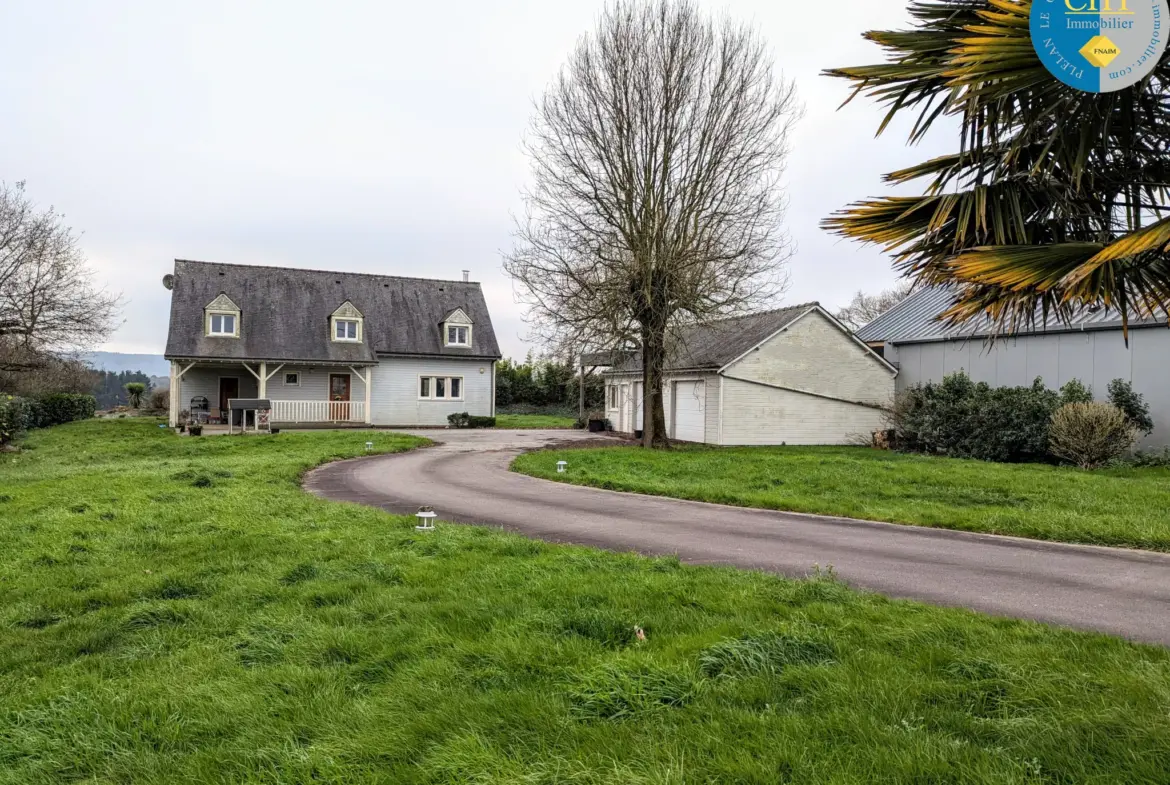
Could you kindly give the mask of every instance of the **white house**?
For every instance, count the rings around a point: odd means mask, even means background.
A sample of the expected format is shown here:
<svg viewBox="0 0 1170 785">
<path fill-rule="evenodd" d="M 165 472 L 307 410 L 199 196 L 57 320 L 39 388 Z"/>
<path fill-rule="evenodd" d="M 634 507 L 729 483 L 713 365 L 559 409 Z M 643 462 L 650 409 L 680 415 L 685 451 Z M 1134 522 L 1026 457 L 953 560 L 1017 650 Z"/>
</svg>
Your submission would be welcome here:
<svg viewBox="0 0 1170 785">
<path fill-rule="evenodd" d="M 1067 322 L 1038 313 L 1035 324 L 993 341 L 986 340 L 993 332 L 989 323 L 980 320 L 957 328 L 938 319 L 953 301 L 953 293 L 945 287 L 922 288 L 858 331 L 858 337 L 881 350 L 889 361 L 900 369 L 897 384 L 899 391 L 920 383 L 941 381 L 946 375 L 962 370 L 974 380 L 994 386 L 1028 386 L 1038 377 L 1055 390 L 1074 378 L 1091 387 L 1097 399 L 1105 398 L 1108 382 L 1118 378 L 1128 381 L 1149 405 L 1156 430 L 1140 444 L 1145 448 L 1170 445 L 1170 331 L 1165 318 L 1131 320 L 1127 345 L 1119 313 L 1105 309 L 1082 312 Z"/>
<path fill-rule="evenodd" d="M 482 416 L 494 415 L 495 363 L 501 356 L 479 283 L 176 260 L 173 273 L 163 279 L 171 294 L 170 326 L 165 357 L 171 364 L 171 423 L 176 425 L 179 411 L 201 407 L 213 421 L 225 419 L 229 398 L 271 399 L 273 424 L 367 424 L 379 426 L 446 426 L 448 414 L 464 412 Z"/>
<path fill-rule="evenodd" d="M 816 302 L 707 324 L 684 331 L 668 359 L 664 387 L 664 404 L 668 434 L 673 439 L 722 445 L 843 444 L 884 427 L 884 408 L 892 404 L 897 370 L 862 342 Z M 641 357 L 636 357 L 607 374 L 607 417 L 619 432 L 632 432 L 643 428 Z"/>
</svg>

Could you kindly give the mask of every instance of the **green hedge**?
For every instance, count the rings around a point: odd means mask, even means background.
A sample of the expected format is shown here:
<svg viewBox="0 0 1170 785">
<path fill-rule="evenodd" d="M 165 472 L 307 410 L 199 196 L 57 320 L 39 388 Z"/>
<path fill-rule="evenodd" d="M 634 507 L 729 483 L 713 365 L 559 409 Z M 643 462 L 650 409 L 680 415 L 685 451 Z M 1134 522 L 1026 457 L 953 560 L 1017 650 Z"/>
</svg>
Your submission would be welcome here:
<svg viewBox="0 0 1170 785">
<path fill-rule="evenodd" d="M 96 399 L 91 395 L 57 393 L 28 398 L 24 398 L 7 395 L 0 396 L 0 444 L 5 444 L 17 438 L 29 429 L 49 427 L 74 421 L 92 418 L 96 410 Z"/>
<path fill-rule="evenodd" d="M 494 428 L 496 425 L 496 417 L 473 416 L 466 412 L 453 414 L 448 416 L 449 427 L 463 429 L 488 428 Z"/>
<path fill-rule="evenodd" d="M 1041 462 L 1050 460 L 1049 433 L 1052 416 L 1064 405 L 1094 401 L 1092 390 L 1074 378 L 1057 391 L 1047 388 L 1039 377 L 1028 387 L 994 387 L 982 382 L 975 382 L 962 371 L 945 377 L 941 382 L 915 385 L 899 395 L 893 412 L 894 442 L 897 449 L 999 462 Z M 1135 427 L 1148 433 L 1154 427 L 1141 396 L 1121 379 L 1110 384 L 1110 402 L 1122 410 Z"/>
</svg>

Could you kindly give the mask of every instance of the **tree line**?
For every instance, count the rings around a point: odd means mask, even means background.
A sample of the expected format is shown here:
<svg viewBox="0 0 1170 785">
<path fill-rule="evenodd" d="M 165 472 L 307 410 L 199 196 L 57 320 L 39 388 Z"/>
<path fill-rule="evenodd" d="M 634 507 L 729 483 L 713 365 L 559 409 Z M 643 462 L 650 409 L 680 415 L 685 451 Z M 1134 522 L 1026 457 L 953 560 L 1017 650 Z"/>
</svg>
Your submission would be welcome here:
<svg viewBox="0 0 1170 785">
<path fill-rule="evenodd" d="M 578 410 L 580 389 L 579 370 L 572 361 L 543 358 L 536 358 L 530 353 L 522 362 L 504 358 L 496 365 L 496 405 L 505 409 L 529 408 L 540 409 Z M 586 411 L 595 411 L 604 407 L 604 380 L 597 372 L 585 375 Z"/>
</svg>

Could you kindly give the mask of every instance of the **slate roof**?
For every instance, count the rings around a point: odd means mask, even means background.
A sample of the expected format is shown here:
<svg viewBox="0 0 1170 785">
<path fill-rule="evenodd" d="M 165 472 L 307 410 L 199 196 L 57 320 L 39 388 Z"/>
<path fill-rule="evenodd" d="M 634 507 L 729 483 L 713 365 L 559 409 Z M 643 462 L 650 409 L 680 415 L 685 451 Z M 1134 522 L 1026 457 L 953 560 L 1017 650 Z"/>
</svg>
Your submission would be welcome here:
<svg viewBox="0 0 1170 785">
<path fill-rule="evenodd" d="M 810 310 L 819 306 L 816 301 L 685 328 L 679 335 L 667 360 L 665 371 L 710 369 L 717 370 L 738 358 Z M 613 369 L 610 373 L 627 373 L 640 371 L 642 367 L 641 353 L 636 353 L 628 361 Z"/>
<path fill-rule="evenodd" d="M 907 343 L 989 337 L 995 332 L 989 320 L 976 321 L 958 327 L 945 324 L 936 318 L 952 303 L 953 294 L 951 288 L 939 286 L 919 289 L 897 305 L 857 331 L 857 338 L 867 342 Z M 1067 323 L 1051 315 L 1043 322 L 1038 312 L 1035 326 L 1021 328 L 1016 334 L 1114 329 L 1121 329 L 1122 321 L 1118 312 L 1107 309 L 1084 311 Z M 1131 319 L 1130 327 L 1166 326 L 1166 319 Z"/>
<path fill-rule="evenodd" d="M 478 283 L 286 268 L 175 260 L 166 358 L 300 361 L 363 364 L 376 362 L 379 355 L 432 356 L 496 359 L 501 356 L 481 287 Z M 223 292 L 241 309 L 240 338 L 207 337 L 204 328 L 204 308 Z M 331 342 L 329 317 L 348 299 L 363 315 L 363 343 Z M 458 307 L 473 321 L 472 346 L 465 348 L 443 347 L 440 322 Z"/>
</svg>

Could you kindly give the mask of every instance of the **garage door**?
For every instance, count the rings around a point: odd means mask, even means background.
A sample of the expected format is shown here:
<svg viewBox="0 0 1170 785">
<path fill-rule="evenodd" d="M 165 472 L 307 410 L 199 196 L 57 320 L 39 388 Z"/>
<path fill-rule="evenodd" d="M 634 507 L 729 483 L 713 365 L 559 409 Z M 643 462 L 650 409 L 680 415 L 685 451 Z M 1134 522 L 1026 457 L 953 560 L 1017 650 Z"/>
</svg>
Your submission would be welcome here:
<svg viewBox="0 0 1170 785">
<path fill-rule="evenodd" d="M 674 438 L 679 440 L 703 443 L 705 430 L 705 385 L 703 381 L 675 382 L 673 402 Z"/>
</svg>

